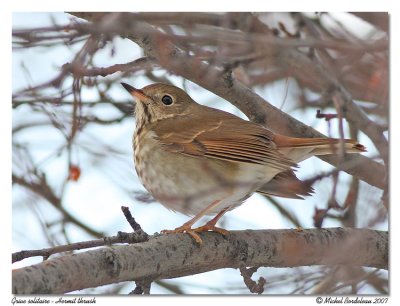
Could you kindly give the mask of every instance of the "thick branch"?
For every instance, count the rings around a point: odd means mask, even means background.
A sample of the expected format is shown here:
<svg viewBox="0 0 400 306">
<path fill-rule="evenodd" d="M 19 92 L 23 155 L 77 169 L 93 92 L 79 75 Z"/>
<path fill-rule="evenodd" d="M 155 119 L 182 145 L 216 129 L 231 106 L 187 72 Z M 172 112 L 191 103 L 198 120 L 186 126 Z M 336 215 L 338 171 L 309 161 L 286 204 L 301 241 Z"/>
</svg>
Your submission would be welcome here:
<svg viewBox="0 0 400 306">
<path fill-rule="evenodd" d="M 155 280 L 179 277 L 225 268 L 240 268 L 248 266 L 290 267 L 316 265 L 344 265 L 373 267 L 387 269 L 388 263 L 388 233 L 365 229 L 331 228 L 329 229 L 284 230 L 234 231 L 226 237 L 213 233 L 202 233 L 203 244 L 199 246 L 186 234 L 165 235 L 152 238 L 147 242 L 130 245 L 114 246 L 48 260 L 38 264 L 13 271 L 12 290 L 13 294 L 32 294 L 61 293 L 125 281 Z"/>
</svg>

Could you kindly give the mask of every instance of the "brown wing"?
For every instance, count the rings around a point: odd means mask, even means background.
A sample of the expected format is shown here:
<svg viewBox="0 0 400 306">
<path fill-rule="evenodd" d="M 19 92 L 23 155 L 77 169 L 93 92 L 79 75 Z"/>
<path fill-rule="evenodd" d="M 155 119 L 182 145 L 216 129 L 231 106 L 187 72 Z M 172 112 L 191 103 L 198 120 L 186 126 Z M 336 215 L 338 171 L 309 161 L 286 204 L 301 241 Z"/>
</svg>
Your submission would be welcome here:
<svg viewBox="0 0 400 306">
<path fill-rule="evenodd" d="M 266 165 L 276 168 L 283 171 L 297 166 L 294 162 L 286 157 L 276 149 L 276 147 L 272 140 L 274 133 L 261 126 L 237 117 L 231 114 L 218 110 L 207 108 L 207 111 L 200 115 L 196 112 L 159 121 L 151 127 L 166 150 L 198 157 L 214 158 L 236 162 Z"/>
</svg>

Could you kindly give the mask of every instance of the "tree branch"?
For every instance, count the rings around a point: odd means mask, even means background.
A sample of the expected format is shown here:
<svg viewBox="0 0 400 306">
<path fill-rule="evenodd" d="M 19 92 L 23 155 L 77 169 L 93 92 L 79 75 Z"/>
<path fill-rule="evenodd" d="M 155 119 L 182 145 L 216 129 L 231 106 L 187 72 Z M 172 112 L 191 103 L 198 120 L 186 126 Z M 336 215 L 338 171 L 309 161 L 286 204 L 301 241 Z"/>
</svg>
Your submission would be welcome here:
<svg viewBox="0 0 400 306">
<path fill-rule="evenodd" d="M 289 267 L 315 265 L 343 265 L 372 267 L 388 269 L 388 233 L 374 230 L 342 228 L 331 228 L 329 229 L 283 230 L 233 231 L 226 237 L 211 232 L 202 234 L 203 245 L 199 246 L 186 234 L 172 234 L 153 237 L 147 242 L 130 245 L 116 245 L 87 252 L 50 259 L 39 264 L 14 270 L 12 278 L 12 294 L 34 294 L 61 293 L 125 281 L 158 280 L 186 276 L 224 268 L 234 268 L 266 266 L 273 267 Z"/>
</svg>

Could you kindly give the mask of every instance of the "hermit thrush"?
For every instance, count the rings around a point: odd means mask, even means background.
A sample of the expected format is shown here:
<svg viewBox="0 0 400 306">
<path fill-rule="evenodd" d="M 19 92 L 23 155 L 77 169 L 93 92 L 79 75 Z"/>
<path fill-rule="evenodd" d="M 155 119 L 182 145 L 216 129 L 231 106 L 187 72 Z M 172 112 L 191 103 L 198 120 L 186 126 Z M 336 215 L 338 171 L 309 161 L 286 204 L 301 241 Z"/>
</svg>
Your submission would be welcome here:
<svg viewBox="0 0 400 306">
<path fill-rule="evenodd" d="M 191 220 L 174 230 L 165 230 L 164 233 L 187 232 L 199 243 L 203 242 L 197 233 L 210 230 L 226 234 L 226 230 L 215 226 L 224 213 L 235 208 L 255 192 L 271 195 L 293 198 L 300 198 L 313 192 L 311 186 L 305 184 L 296 177 L 293 169 L 297 167 L 297 163 L 315 155 L 335 154 L 340 140 L 329 138 L 295 138 L 277 134 L 258 124 L 245 120 L 226 112 L 198 104 L 183 90 L 174 86 L 163 84 L 152 84 L 141 89 L 137 89 L 125 83 L 120 83 L 136 100 L 135 112 L 136 128 L 133 139 L 135 167 L 140 180 L 153 197 L 169 209 L 194 216 Z M 365 151 L 365 147 L 352 140 L 344 140 L 346 153 L 357 153 Z M 214 218 L 203 226 L 193 229 L 192 225 L 202 217 L 215 214 Z"/>
</svg>

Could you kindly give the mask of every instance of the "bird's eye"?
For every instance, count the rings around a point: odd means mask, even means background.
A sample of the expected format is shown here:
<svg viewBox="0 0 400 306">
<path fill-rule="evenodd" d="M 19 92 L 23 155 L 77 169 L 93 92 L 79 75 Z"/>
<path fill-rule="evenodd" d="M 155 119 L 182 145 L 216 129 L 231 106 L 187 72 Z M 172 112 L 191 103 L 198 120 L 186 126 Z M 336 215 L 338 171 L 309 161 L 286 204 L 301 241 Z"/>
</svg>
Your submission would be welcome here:
<svg viewBox="0 0 400 306">
<path fill-rule="evenodd" d="M 168 95 L 164 95 L 162 98 L 162 100 L 163 104 L 167 105 L 171 105 L 173 102 L 173 101 L 172 97 Z"/>
</svg>

